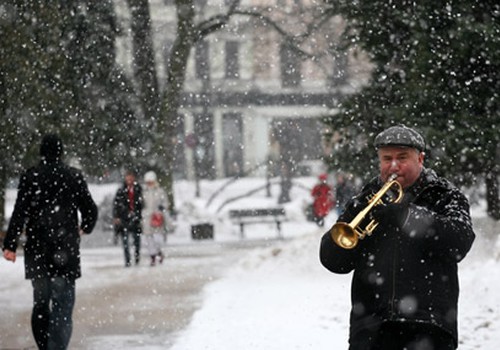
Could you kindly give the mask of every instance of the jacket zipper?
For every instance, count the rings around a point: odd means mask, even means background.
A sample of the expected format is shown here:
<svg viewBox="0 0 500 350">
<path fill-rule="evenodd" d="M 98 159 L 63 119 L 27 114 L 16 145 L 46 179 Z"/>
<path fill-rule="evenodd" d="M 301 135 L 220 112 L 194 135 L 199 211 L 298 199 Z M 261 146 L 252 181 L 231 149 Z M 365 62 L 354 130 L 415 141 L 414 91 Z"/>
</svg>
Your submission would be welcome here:
<svg viewBox="0 0 500 350">
<path fill-rule="evenodd" d="M 393 261 L 392 282 L 392 293 L 390 301 L 390 319 L 394 319 L 396 314 L 395 310 L 396 296 L 396 273 L 397 263 L 398 251 L 397 242 L 397 238 L 396 236 L 393 240 Z"/>
</svg>

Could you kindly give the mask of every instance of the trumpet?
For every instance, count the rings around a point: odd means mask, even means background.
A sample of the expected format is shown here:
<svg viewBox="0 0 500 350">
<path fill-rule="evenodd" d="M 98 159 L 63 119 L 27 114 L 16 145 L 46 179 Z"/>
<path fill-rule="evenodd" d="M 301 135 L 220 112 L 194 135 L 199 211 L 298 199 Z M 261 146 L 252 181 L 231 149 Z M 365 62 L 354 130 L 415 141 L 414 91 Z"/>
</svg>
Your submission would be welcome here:
<svg viewBox="0 0 500 350">
<path fill-rule="evenodd" d="M 371 235 L 379 223 L 374 220 L 372 220 L 363 228 L 361 224 L 373 207 L 383 204 L 395 203 L 399 203 L 403 196 L 403 190 L 401 184 L 395 180 L 398 176 L 396 174 L 392 174 L 380 190 L 369 199 L 368 204 L 350 223 L 342 222 L 338 222 L 330 229 L 330 235 L 335 243 L 342 248 L 347 249 L 353 249 L 357 245 L 359 240 Z M 392 190 L 396 195 L 391 197 L 387 193 Z M 386 199 L 386 203 L 384 203 L 384 196 L 390 197 Z"/>
</svg>

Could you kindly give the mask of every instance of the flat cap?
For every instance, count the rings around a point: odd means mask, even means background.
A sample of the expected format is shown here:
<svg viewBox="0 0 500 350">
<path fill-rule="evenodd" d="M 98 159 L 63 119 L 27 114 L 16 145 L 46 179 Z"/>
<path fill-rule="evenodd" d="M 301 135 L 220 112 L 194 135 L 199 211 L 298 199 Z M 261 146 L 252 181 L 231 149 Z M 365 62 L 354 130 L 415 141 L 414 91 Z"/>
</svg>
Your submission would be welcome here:
<svg viewBox="0 0 500 350">
<path fill-rule="evenodd" d="M 376 149 L 386 146 L 396 146 L 416 148 L 420 151 L 424 151 L 425 147 L 425 141 L 421 134 L 415 130 L 411 128 L 407 127 L 403 125 L 396 125 L 398 126 L 393 126 L 383 131 L 376 136 L 374 141 L 374 145 Z"/>
</svg>

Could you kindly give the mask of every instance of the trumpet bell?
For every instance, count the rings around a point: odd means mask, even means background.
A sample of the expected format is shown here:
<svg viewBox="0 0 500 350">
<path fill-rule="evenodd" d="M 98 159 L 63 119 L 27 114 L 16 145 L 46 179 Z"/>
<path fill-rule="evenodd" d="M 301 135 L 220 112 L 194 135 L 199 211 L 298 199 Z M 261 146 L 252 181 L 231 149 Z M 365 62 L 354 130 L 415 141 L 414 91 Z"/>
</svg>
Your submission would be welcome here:
<svg viewBox="0 0 500 350">
<path fill-rule="evenodd" d="M 351 249 L 355 247 L 358 243 L 359 238 L 356 232 L 349 224 L 342 222 L 338 222 L 330 229 L 330 234 L 334 242 L 339 246 L 345 249 Z"/>
</svg>

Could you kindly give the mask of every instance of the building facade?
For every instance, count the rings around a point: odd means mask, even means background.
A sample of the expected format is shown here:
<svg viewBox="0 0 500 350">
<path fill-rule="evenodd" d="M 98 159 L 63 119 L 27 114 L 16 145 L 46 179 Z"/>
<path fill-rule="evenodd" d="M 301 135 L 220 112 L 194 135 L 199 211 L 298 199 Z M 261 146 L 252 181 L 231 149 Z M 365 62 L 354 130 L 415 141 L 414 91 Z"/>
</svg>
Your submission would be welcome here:
<svg viewBox="0 0 500 350">
<path fill-rule="evenodd" d="M 189 59 L 176 134 L 176 177 L 216 178 L 241 175 L 263 176 L 267 174 L 278 175 L 283 169 L 284 162 L 295 175 L 305 171 L 301 164 L 320 159 L 325 155 L 322 143 L 322 117 L 332 112 L 342 95 L 354 91 L 368 79 L 370 67 L 366 60 L 350 51 L 345 53 L 338 49 L 344 22 L 340 17 L 332 17 L 320 23 L 321 9 L 314 0 L 244 0 L 239 3 L 239 14 L 233 14 L 227 26 L 195 44 Z M 156 63 L 160 85 L 166 78 L 165 73 L 171 54 L 170 50 L 176 35 L 176 8 L 173 0 L 150 0 Z M 226 12 L 232 0 L 195 0 L 197 21 Z M 120 45 L 122 65 L 131 64 L 130 45 L 125 37 Z M 122 21 L 130 20 L 124 0 L 117 0 L 117 10 Z"/>
</svg>

